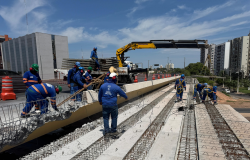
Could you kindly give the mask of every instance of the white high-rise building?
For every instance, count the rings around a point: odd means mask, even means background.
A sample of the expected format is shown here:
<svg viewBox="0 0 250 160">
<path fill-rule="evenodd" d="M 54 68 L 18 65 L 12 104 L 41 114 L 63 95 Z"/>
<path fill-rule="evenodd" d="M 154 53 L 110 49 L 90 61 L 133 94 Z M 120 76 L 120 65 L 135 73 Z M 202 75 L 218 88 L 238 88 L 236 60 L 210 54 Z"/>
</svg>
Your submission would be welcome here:
<svg viewBox="0 0 250 160">
<path fill-rule="evenodd" d="M 229 69 L 229 65 L 230 49 L 230 42 L 226 42 L 215 46 L 215 50 L 214 63 L 214 70 L 215 68 L 214 73 L 215 75 L 219 75 L 219 72 L 223 70 L 225 70 L 227 73 Z"/>
<path fill-rule="evenodd" d="M 161 64 L 159 68 L 163 68 L 163 64 L 162 66 Z"/>
<path fill-rule="evenodd" d="M 244 72 L 244 76 L 250 75 L 248 70 L 249 66 L 249 45 L 250 41 L 249 40 L 249 36 L 241 36 L 243 37 L 235 38 L 233 40 L 229 40 L 230 44 L 230 55 L 229 66 L 229 70 L 232 72 L 236 72 L 239 70 Z"/>
<path fill-rule="evenodd" d="M 215 50 L 215 46 L 217 45 L 213 44 L 210 44 L 208 51 L 208 56 L 209 54 L 211 59 L 211 63 L 212 64 L 208 65 L 209 70 L 210 68 L 210 73 L 214 74 L 214 64 Z"/>
</svg>

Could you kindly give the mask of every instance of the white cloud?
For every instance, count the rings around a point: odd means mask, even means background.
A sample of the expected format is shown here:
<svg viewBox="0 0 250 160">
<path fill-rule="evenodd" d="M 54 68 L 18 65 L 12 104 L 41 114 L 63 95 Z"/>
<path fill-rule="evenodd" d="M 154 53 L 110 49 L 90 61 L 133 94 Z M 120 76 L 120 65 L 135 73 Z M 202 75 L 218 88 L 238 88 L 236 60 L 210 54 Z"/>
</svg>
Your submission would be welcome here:
<svg viewBox="0 0 250 160">
<path fill-rule="evenodd" d="M 177 7 L 180 9 L 186 9 L 188 8 L 184 5 L 181 5 Z"/>
<path fill-rule="evenodd" d="M 150 0 L 135 0 L 135 3 L 140 4 L 145 2 Z"/>
<path fill-rule="evenodd" d="M 38 8 L 46 5 L 46 1 L 44 0 L 26 0 L 26 6 L 27 6 L 25 11 L 25 6 L 24 1 L 19 0 L 19 1 L 16 0 L 11 7 L 1 6 L 0 9 L 0 15 L 10 26 L 12 31 L 13 30 L 21 30 L 25 28 L 26 28 L 26 19 L 25 21 L 26 11 L 28 14 L 28 22 L 30 26 L 29 27 L 32 32 L 35 27 L 42 29 L 41 28 L 41 22 L 43 22 L 45 17 L 47 16 L 47 12 L 39 11 L 41 12 L 35 11 L 37 12 L 33 11 Z M 43 29 L 44 31 L 44 27 L 43 25 Z"/>
<path fill-rule="evenodd" d="M 140 10 L 140 7 L 133 7 L 130 11 L 126 16 L 129 17 L 133 15 L 139 8 Z"/>
<path fill-rule="evenodd" d="M 231 0 L 221 5 L 217 5 L 212 7 L 209 7 L 205 9 L 199 10 L 195 10 L 193 16 L 192 20 L 196 20 L 203 17 L 208 16 L 208 15 L 213 13 L 217 11 L 230 6 L 234 4 L 236 2 Z"/>
<path fill-rule="evenodd" d="M 177 10 L 176 9 L 172 9 L 171 12 L 176 12 Z"/>
</svg>

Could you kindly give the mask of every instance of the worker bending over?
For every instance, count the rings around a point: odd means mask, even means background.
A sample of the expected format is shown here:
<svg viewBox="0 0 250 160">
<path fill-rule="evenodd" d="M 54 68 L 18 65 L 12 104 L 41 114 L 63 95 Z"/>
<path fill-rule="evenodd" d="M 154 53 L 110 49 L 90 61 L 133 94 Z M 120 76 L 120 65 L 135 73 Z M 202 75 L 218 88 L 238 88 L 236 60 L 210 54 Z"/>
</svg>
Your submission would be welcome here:
<svg viewBox="0 0 250 160">
<path fill-rule="evenodd" d="M 202 89 L 206 86 L 203 84 L 198 83 L 198 85 L 197 83 L 194 87 L 194 93 L 193 98 L 195 101 L 197 93 L 198 92 L 199 93 L 201 100 L 202 98 L 202 92 L 201 94 Z"/>
<path fill-rule="evenodd" d="M 214 103 L 214 105 L 218 104 L 216 102 L 216 94 L 214 94 L 213 89 L 213 88 L 211 85 L 210 87 L 206 84 L 208 83 L 204 83 L 205 87 L 203 93 L 202 101 L 204 104 L 206 97 L 210 97 L 208 98 L 213 99 Z"/>
<path fill-rule="evenodd" d="M 53 108 L 53 109 L 58 110 L 56 104 L 56 93 L 58 94 L 62 91 L 62 87 L 60 86 L 59 85 L 54 87 L 53 85 L 46 83 L 43 83 L 39 84 L 35 84 L 30 86 L 27 90 L 27 99 L 26 106 L 24 107 L 22 112 L 21 115 L 22 118 L 28 117 L 30 115 L 26 115 L 30 112 L 35 102 L 36 103 L 41 107 L 40 109 L 42 115 L 48 111 L 48 102 L 46 99 L 47 97 L 51 97 L 51 104 Z"/>
<path fill-rule="evenodd" d="M 108 82 L 103 84 L 100 88 L 98 96 L 99 102 L 102 106 L 103 112 L 102 110 L 104 125 L 104 130 L 103 134 L 105 135 L 108 133 L 116 133 L 117 125 L 118 112 L 117 99 L 117 94 L 118 94 L 123 97 L 127 100 L 127 96 L 123 90 L 118 86 L 116 84 L 117 79 L 117 75 L 116 73 L 112 73 L 109 75 L 109 79 Z M 111 114 L 112 121 L 111 125 L 111 129 L 110 131 L 109 124 L 109 118 Z"/>
<path fill-rule="evenodd" d="M 186 86 L 185 79 L 184 81 L 185 76 L 186 75 L 182 74 L 180 79 L 177 79 L 175 85 L 177 99 L 178 101 L 182 101 L 183 92 L 183 88 L 185 88 L 186 91 Z"/>
<path fill-rule="evenodd" d="M 91 51 L 90 59 L 91 58 L 94 62 L 95 60 L 96 67 L 97 71 L 98 69 L 99 71 L 100 67 L 98 60 L 97 51 L 97 47 L 95 47 L 94 46 L 93 51 Z"/>
<path fill-rule="evenodd" d="M 68 71 L 68 76 L 67 78 L 68 86 L 70 89 L 70 94 L 72 95 L 74 92 L 74 85 L 75 83 L 73 79 L 74 75 L 76 74 L 79 69 L 80 66 L 81 68 L 80 62 L 75 62 L 75 64 L 73 68 Z M 73 97 L 71 98 L 72 102 L 70 103 L 74 103 L 75 98 Z"/>
<path fill-rule="evenodd" d="M 85 77 L 86 85 L 89 85 L 91 83 L 92 79 L 93 79 L 91 75 L 92 69 L 92 67 L 88 67 L 87 72 L 85 72 L 84 79 Z M 93 87 L 91 84 L 90 86 L 86 88 L 89 90 L 92 90 L 93 88 Z"/>
<path fill-rule="evenodd" d="M 84 83 L 81 81 L 83 81 L 83 77 L 84 69 L 83 67 L 79 67 L 79 69 L 76 74 L 75 74 L 73 78 L 74 83 L 73 90 L 74 88 L 73 94 L 84 87 L 85 87 Z M 76 95 L 76 101 L 80 102 L 81 100 L 81 95 L 80 93 Z M 75 104 L 71 102 L 69 105 L 72 106 Z"/>
</svg>

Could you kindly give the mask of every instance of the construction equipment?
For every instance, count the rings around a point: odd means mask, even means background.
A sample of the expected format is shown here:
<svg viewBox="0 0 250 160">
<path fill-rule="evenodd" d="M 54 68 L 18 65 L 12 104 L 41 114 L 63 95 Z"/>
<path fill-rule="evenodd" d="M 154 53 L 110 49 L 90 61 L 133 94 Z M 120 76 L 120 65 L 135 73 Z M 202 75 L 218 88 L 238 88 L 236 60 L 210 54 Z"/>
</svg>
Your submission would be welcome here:
<svg viewBox="0 0 250 160">
<path fill-rule="evenodd" d="M 117 59 L 119 62 L 119 67 L 124 67 L 124 65 L 123 65 L 125 61 L 128 57 L 124 57 L 124 53 L 128 51 L 128 50 L 143 49 L 149 49 L 168 48 L 208 48 L 209 46 L 206 40 L 151 40 L 147 42 L 132 42 L 121 48 L 120 48 L 116 51 L 116 55 Z"/>
</svg>

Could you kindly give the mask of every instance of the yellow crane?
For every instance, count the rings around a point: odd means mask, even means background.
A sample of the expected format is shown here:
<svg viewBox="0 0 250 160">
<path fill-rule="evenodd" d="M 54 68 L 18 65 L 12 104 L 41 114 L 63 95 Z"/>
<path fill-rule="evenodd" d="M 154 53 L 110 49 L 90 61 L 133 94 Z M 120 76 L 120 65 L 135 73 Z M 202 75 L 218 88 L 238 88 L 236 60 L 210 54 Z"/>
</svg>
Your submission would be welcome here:
<svg viewBox="0 0 250 160">
<path fill-rule="evenodd" d="M 143 49 L 148 49 L 167 48 L 204 48 L 208 48 L 209 46 L 207 42 L 207 40 L 151 40 L 147 42 L 132 42 L 128 44 L 121 48 L 117 49 L 116 54 L 117 60 L 119 60 L 119 67 L 123 67 L 123 64 L 127 57 L 124 57 L 124 53 L 128 51 L 128 50 Z"/>
</svg>

